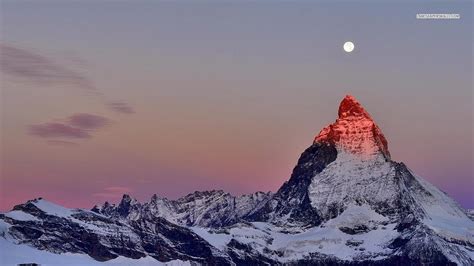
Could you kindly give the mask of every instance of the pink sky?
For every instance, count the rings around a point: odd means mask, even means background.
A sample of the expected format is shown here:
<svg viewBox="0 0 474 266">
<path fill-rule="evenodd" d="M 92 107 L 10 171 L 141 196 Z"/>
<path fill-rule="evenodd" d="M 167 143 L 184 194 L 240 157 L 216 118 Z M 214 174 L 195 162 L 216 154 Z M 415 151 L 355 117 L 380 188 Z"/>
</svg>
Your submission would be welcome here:
<svg viewBox="0 0 474 266">
<path fill-rule="evenodd" d="M 221 5 L 217 4 L 100 3 L 46 4 L 37 5 L 33 2 L 2 3 L 3 14 L 1 94 L 2 128 L 0 209 L 5 210 L 34 197 L 43 197 L 70 207 L 91 207 L 106 200 L 117 201 L 125 192 L 143 201 L 155 194 L 175 198 L 197 190 L 222 189 L 235 194 L 275 190 L 288 178 L 299 156 L 322 128 L 336 119 L 339 101 L 348 93 L 357 97 L 380 126 L 388 141 L 393 160 L 404 162 L 414 171 L 439 187 L 466 207 L 474 208 L 473 188 L 472 31 L 472 14 L 467 4 L 452 4 L 450 11 L 461 13 L 462 20 L 445 22 L 415 21 L 414 16 L 421 6 L 415 3 L 393 6 L 366 4 L 364 11 L 354 13 L 351 5 L 298 3 Z M 355 41 L 356 49 L 349 55 L 341 49 L 347 39 Z M 350 23 L 342 23 L 334 14 L 343 15 Z"/>
</svg>

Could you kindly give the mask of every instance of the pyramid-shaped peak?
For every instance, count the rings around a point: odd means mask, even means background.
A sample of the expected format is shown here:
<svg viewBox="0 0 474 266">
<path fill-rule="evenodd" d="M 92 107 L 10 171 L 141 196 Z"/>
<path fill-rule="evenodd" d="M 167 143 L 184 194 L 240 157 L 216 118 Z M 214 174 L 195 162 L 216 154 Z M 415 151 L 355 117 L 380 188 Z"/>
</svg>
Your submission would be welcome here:
<svg viewBox="0 0 474 266">
<path fill-rule="evenodd" d="M 346 95 L 342 101 L 341 101 L 338 112 L 339 118 L 342 118 L 350 116 L 362 116 L 367 118 L 371 118 L 369 114 L 357 100 L 356 98 L 351 95 Z"/>
<path fill-rule="evenodd" d="M 388 150 L 388 143 L 381 131 L 369 114 L 353 96 L 347 94 L 340 104 L 338 113 L 339 117 L 335 122 L 322 129 L 319 134 L 315 137 L 314 141 L 319 143 L 323 142 L 335 144 L 338 149 L 361 155 L 366 158 L 376 156 L 380 153 L 386 159 L 390 159 L 390 154 Z"/>
</svg>

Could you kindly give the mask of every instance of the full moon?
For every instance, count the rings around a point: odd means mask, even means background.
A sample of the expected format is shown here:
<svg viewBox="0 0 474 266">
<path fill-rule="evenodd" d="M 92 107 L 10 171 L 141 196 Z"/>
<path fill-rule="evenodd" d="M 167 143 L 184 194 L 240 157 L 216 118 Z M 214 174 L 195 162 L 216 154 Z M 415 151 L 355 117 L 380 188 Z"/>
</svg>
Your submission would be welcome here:
<svg viewBox="0 0 474 266">
<path fill-rule="evenodd" d="M 353 51 L 355 46 L 354 47 L 354 43 L 350 41 L 348 41 L 344 43 L 343 47 L 344 51 L 348 52 L 349 53 Z"/>
</svg>

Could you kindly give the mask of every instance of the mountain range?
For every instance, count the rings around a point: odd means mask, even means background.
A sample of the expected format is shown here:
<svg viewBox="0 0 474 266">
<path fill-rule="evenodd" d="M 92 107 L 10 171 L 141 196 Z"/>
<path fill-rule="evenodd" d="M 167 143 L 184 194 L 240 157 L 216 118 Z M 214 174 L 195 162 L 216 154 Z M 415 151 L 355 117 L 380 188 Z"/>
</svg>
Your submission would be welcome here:
<svg viewBox="0 0 474 266">
<path fill-rule="evenodd" d="M 122 200 L 115 204 L 106 202 L 89 209 L 69 209 L 40 198 L 34 199 L 15 206 L 11 211 L 0 214 L 1 265 L 12 265 L 20 263 L 39 263 L 47 265 L 122 265 L 139 264 L 232 265 L 474 265 L 474 229 L 473 212 L 465 210 L 446 194 L 413 172 L 403 163 L 392 161 L 386 138 L 371 116 L 354 97 L 347 95 L 340 104 L 336 121 L 321 130 L 312 143 L 301 155 L 289 179 L 275 192 L 257 192 L 249 195 L 235 196 L 220 190 L 195 192 L 174 201 L 155 195 L 147 202 L 140 202 L 128 195 L 123 195 Z"/>
</svg>

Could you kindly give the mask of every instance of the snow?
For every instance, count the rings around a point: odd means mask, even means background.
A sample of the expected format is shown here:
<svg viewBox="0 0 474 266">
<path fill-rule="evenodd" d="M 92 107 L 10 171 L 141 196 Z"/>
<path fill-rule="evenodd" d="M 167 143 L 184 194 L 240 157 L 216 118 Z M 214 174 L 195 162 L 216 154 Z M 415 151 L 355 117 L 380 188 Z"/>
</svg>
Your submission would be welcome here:
<svg viewBox="0 0 474 266">
<path fill-rule="evenodd" d="M 342 214 L 320 226 L 311 228 L 299 234 L 289 235 L 280 233 L 275 235 L 275 239 L 271 246 L 274 249 L 283 251 L 287 260 L 301 258 L 311 252 L 317 252 L 329 255 L 333 255 L 343 260 L 351 260 L 362 254 L 366 255 L 372 253 L 375 258 L 385 254 L 390 254 L 391 250 L 386 247 L 388 243 L 399 235 L 395 229 L 395 224 L 390 224 L 382 225 L 381 222 L 388 222 L 387 218 L 377 213 L 367 205 L 360 206 L 350 205 Z M 350 235 L 339 230 L 339 227 L 349 227 L 360 224 L 371 226 L 370 231 L 355 235 Z M 345 245 L 349 241 L 355 241 L 361 243 L 356 247 Z"/>
<path fill-rule="evenodd" d="M 390 254 L 391 250 L 385 247 L 387 243 L 399 234 L 393 229 L 395 225 L 392 224 L 385 229 L 378 229 L 370 231 L 362 235 L 348 235 L 334 228 L 320 227 L 314 227 L 300 234 L 289 237 L 280 234 L 276 237 L 272 246 L 273 248 L 284 252 L 286 259 L 298 259 L 312 252 L 318 252 L 329 255 L 332 255 L 344 260 L 352 260 L 363 253 L 368 254 L 373 253 L 374 257 L 386 254 Z M 361 243 L 357 248 L 346 245 L 348 240 L 353 241 L 358 241 Z"/>
<path fill-rule="evenodd" d="M 372 225 L 376 226 L 382 223 L 389 222 L 388 218 L 384 216 L 379 214 L 373 210 L 368 205 L 364 205 L 358 206 L 351 203 L 345 211 L 335 218 L 328 221 L 323 225 L 326 227 L 336 228 L 343 227 L 350 227 L 362 224 L 367 226 Z"/>
<path fill-rule="evenodd" d="M 30 214 L 17 210 L 13 210 L 15 211 L 12 211 L 5 213 L 5 216 L 11 218 L 15 220 L 22 221 L 39 221 L 36 217 Z"/>
<path fill-rule="evenodd" d="M 263 222 L 254 222 L 249 225 L 243 224 L 227 229 L 227 233 L 220 233 L 216 230 L 201 228 L 193 227 L 192 230 L 218 249 L 224 250 L 227 244 L 233 239 L 245 244 L 249 244 L 252 248 L 264 254 L 266 248 L 282 253 L 283 257 L 274 257 L 274 259 L 285 262 L 301 259 L 311 253 L 321 253 L 335 256 L 343 260 L 351 260 L 355 259 L 359 256 L 372 256 L 372 259 L 381 259 L 393 251 L 387 247 L 389 242 L 396 238 L 399 234 L 395 229 L 396 224 L 387 224 L 388 220 L 387 218 L 377 213 L 367 205 L 360 206 L 350 205 L 342 214 L 337 217 L 318 227 L 314 227 L 309 229 L 298 228 L 294 228 L 295 233 L 289 233 L 286 228 Z M 365 233 L 354 235 L 349 235 L 338 229 L 342 226 L 350 226 L 360 224 L 371 225 L 371 230 Z M 345 245 L 349 241 L 360 243 L 358 246 Z"/>
<path fill-rule="evenodd" d="M 412 174 L 423 188 L 430 193 L 430 195 L 419 193 L 412 193 L 417 201 L 421 206 L 426 215 L 423 221 L 426 224 L 440 236 L 448 240 L 455 239 L 464 241 L 474 245 L 474 223 L 458 205 L 455 201 L 450 198 L 443 192 L 422 178 L 412 173 Z"/>
<path fill-rule="evenodd" d="M 196 226 L 207 227 L 218 226 L 227 221 L 234 221 L 255 209 L 255 206 L 264 202 L 271 197 L 271 193 L 258 192 L 246 195 L 234 196 L 221 190 L 213 190 L 211 191 L 197 191 L 175 200 L 171 200 L 154 195 L 149 202 L 140 203 L 134 200 L 130 202 L 130 209 L 125 218 L 117 212 L 118 205 L 110 204 L 96 205 L 94 209 L 99 209 L 99 212 L 109 217 L 126 220 L 125 221 L 135 220 L 143 216 L 150 218 L 154 218 L 158 217 L 163 218 L 172 223 L 182 226 Z"/>
<path fill-rule="evenodd" d="M 472 220 L 474 220 L 474 209 L 467 209 L 466 211 L 466 215 Z"/>
<path fill-rule="evenodd" d="M 43 199 L 39 199 L 41 200 L 35 200 L 33 203 L 34 205 L 46 213 L 50 215 L 52 215 L 60 217 L 69 217 L 72 213 L 73 215 L 73 210 L 66 208 L 48 201 Z"/>
<path fill-rule="evenodd" d="M 145 206 L 152 215 L 156 217 L 161 217 L 172 223 L 178 224 L 178 218 L 176 214 L 177 210 L 176 211 L 176 206 L 169 200 L 165 198 L 160 198 L 155 195 L 150 202 L 145 204 Z"/>
<path fill-rule="evenodd" d="M 100 235 L 106 235 L 115 234 L 119 229 L 122 235 L 126 235 L 133 240 L 138 240 L 139 237 L 126 227 L 120 227 L 112 223 L 108 223 L 104 222 L 99 219 L 94 219 L 88 220 L 88 216 L 98 216 L 108 220 L 108 218 L 100 214 L 84 209 L 69 209 L 53 203 L 43 199 L 37 199 L 30 202 L 49 215 L 63 218 L 75 223 L 88 230 Z M 11 211 L 4 214 L 6 216 L 19 221 L 42 221 L 41 219 L 23 211 Z M 0 221 L 0 232 L 7 232 L 10 225 L 1 220 Z"/>
<path fill-rule="evenodd" d="M 0 237 L 0 265 L 4 266 L 17 265 L 23 263 L 36 263 L 44 266 L 69 265 L 67 266 L 104 265 L 127 266 L 131 265 L 148 266 L 156 265 L 159 266 L 167 265 L 178 266 L 192 265 L 189 262 L 185 261 L 176 260 L 165 263 L 158 261 L 151 257 L 146 257 L 138 259 L 133 259 L 124 257 L 120 257 L 104 262 L 97 261 L 85 254 L 75 254 L 69 253 L 57 254 L 33 248 L 26 245 L 17 245 L 10 242 L 5 239 Z"/>
<path fill-rule="evenodd" d="M 11 225 L 7 223 L 2 219 L 0 221 L 0 237 L 7 237 L 10 235 L 6 234 L 11 226 Z"/>
<path fill-rule="evenodd" d="M 365 159 L 356 154 L 339 149 L 336 160 L 331 163 L 321 172 L 314 176 L 308 190 L 312 206 L 321 211 L 324 217 L 330 216 L 329 213 L 331 207 L 340 208 L 348 204 L 358 202 L 365 202 L 373 204 L 388 203 L 392 202 L 397 197 L 398 187 L 394 177 L 395 173 L 394 167 L 390 162 L 386 162 L 382 154 L 369 159 Z"/>
<path fill-rule="evenodd" d="M 220 250 L 224 250 L 226 246 L 230 241 L 232 238 L 231 234 L 217 233 L 213 232 L 212 230 L 208 228 L 198 227 L 189 227 L 192 231 L 203 238 L 213 246 L 219 249 Z"/>
</svg>

